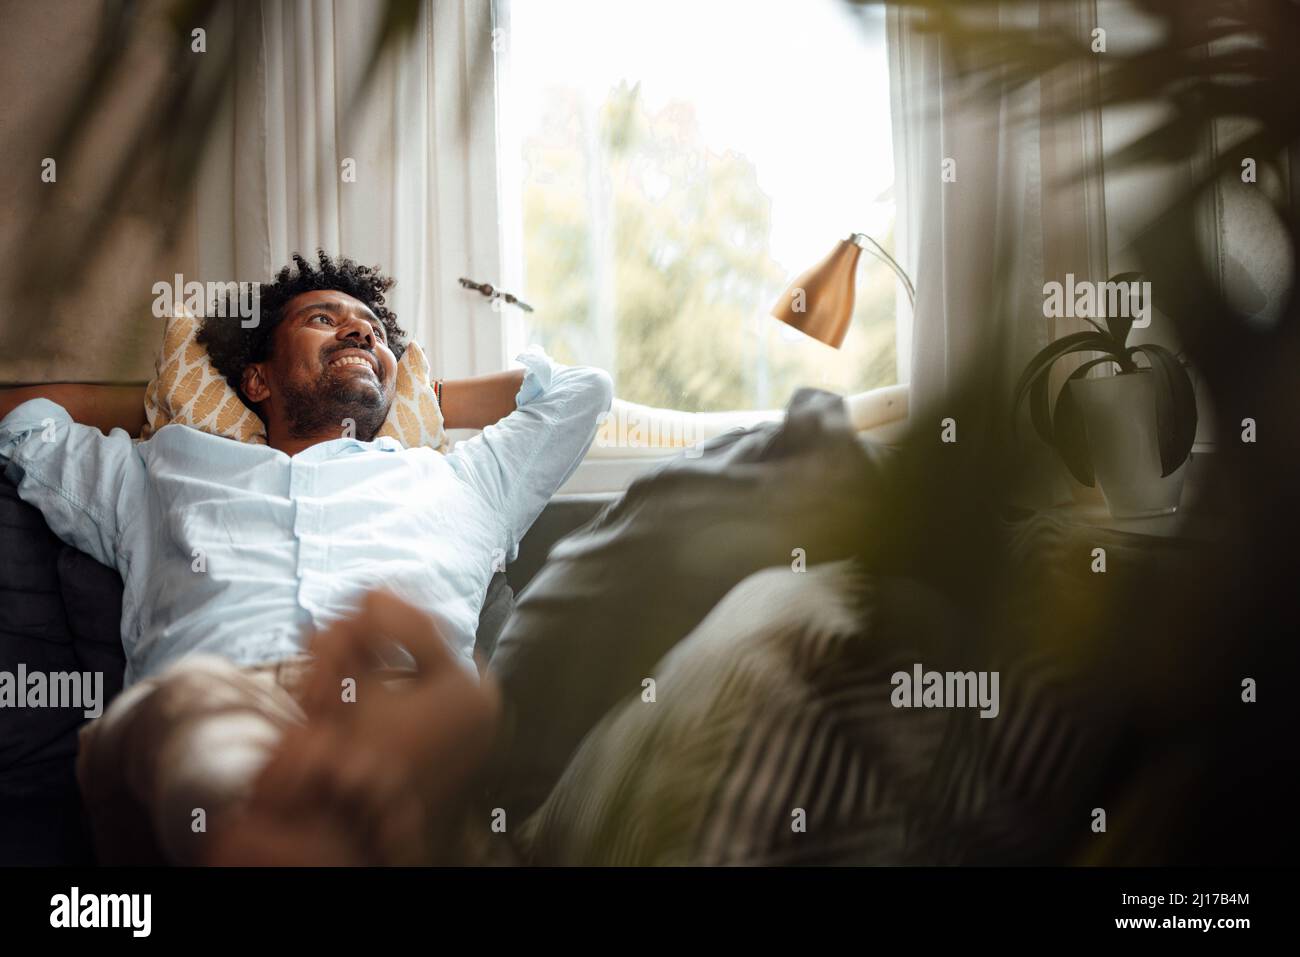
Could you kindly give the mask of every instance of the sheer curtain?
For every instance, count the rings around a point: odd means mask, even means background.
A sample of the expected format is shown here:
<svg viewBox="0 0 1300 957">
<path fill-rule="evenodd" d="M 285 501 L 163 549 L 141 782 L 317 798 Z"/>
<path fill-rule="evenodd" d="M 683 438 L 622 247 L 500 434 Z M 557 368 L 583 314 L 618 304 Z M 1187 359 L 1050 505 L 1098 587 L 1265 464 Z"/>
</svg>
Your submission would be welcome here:
<svg viewBox="0 0 1300 957">
<path fill-rule="evenodd" d="M 1019 373 L 1038 350 L 1054 339 L 1087 327 L 1082 319 L 1047 319 L 1043 313 L 1043 285 L 1073 273 L 1077 279 L 1103 280 L 1108 275 L 1101 116 L 1097 104 L 1097 64 L 1055 71 L 1017 91 L 978 95 L 959 70 L 948 41 L 922 28 L 922 13 L 891 5 L 886 23 L 890 56 L 898 207 L 898 249 L 917 286 L 917 300 L 910 332 L 912 426 L 938 430 L 943 417 L 958 419 L 958 436 L 976 440 L 1005 423 L 973 421 L 952 405 L 951 391 L 960 381 L 1008 401 Z M 1098 22 L 1094 0 L 1066 3 L 1005 0 L 962 13 L 984 17 L 982 27 L 1066 31 L 1086 41 Z M 1025 505 L 1046 506 L 1082 495 L 1052 452 L 1025 429 L 1021 444 L 1026 480 L 1017 494 Z M 1052 377 L 1053 393 L 1087 356 L 1059 361 Z"/>
<path fill-rule="evenodd" d="M 424 344 L 436 374 L 453 378 L 503 368 L 505 359 L 500 317 L 485 299 L 458 286 L 460 275 L 498 284 L 500 263 L 496 190 L 492 4 L 476 0 L 446 0 L 423 4 L 413 38 L 379 66 L 367 97 L 356 97 L 380 24 L 382 5 L 332 0 L 307 3 L 265 2 L 240 9 L 240 15 L 260 17 L 258 42 L 240 52 L 232 106 L 215 135 L 198 183 L 196 245 L 199 280 L 266 280 L 297 251 L 311 258 L 317 247 L 381 267 L 398 280 L 390 299 L 404 327 Z M 234 30 L 235 5 L 224 14 Z"/>
<path fill-rule="evenodd" d="M 1071 272 L 1078 278 L 1106 278 L 1105 211 L 1101 178 L 1100 112 L 1091 107 L 1058 122 L 1062 107 L 1092 104 L 1097 80 L 1095 68 L 1056 73 L 1014 94 L 977 96 L 959 71 L 946 40 L 921 28 L 923 14 L 891 4 L 887 24 L 891 71 L 898 206 L 898 248 L 918 287 L 911 333 L 912 409 L 935 409 L 963 375 L 972 374 L 981 385 L 1010 390 L 1015 376 L 1035 351 L 1051 340 L 1083 326 L 1082 320 L 1050 320 L 1043 318 L 1043 284 Z M 981 6 L 987 26 L 1065 29 L 1087 38 L 1097 19 L 1092 0 L 1069 3 L 1006 2 Z M 980 342 L 999 341 L 1003 368 L 978 368 L 971 365 Z M 999 267 L 1011 269 L 1009 276 L 998 276 Z"/>
</svg>

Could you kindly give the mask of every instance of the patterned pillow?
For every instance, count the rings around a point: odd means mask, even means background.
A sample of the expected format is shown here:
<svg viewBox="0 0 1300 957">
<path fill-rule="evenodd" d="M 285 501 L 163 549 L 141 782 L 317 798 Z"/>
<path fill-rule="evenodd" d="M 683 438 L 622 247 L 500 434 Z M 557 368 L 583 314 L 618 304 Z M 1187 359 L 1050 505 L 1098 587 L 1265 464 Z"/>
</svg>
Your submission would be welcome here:
<svg viewBox="0 0 1300 957">
<path fill-rule="evenodd" d="M 893 675 L 922 663 L 971 665 L 971 628 L 955 604 L 921 580 L 867 574 L 863 564 L 850 560 L 812 565 L 797 575 L 786 564 L 751 574 L 728 593 L 699 625 L 644 674 L 655 681 L 653 703 L 641 684 L 625 684 L 622 700 L 588 733 L 540 810 L 512 831 L 521 862 L 541 866 L 1038 866 L 1077 863 L 1078 848 L 1095 855 L 1083 812 L 1106 790 L 1102 774 L 1114 761 L 1115 723 L 1101 719 L 1109 696 L 1057 652 L 988 658 L 1003 678 L 999 720 L 985 720 L 966 708 L 896 708 Z"/>
<path fill-rule="evenodd" d="M 156 374 L 145 390 L 146 423 L 140 437 L 146 440 L 167 424 L 182 424 L 211 434 L 256 444 L 266 444 L 265 428 L 260 418 L 250 409 L 211 364 L 205 349 L 194 339 L 200 325 L 194 316 L 186 314 L 167 318 L 163 343 L 156 361 Z M 434 396 L 427 359 L 418 343 L 410 341 L 397 365 L 395 398 L 379 434 L 395 438 L 407 447 L 426 445 L 445 453 L 449 444 L 444 432 L 442 415 Z"/>
</svg>

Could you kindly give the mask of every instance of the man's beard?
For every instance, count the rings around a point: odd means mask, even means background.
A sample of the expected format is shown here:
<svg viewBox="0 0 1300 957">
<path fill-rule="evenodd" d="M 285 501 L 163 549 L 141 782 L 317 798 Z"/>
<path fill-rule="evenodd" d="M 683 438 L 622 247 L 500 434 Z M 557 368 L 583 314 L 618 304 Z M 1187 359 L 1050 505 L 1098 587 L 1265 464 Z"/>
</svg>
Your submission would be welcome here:
<svg viewBox="0 0 1300 957">
<path fill-rule="evenodd" d="M 337 429 L 339 437 L 351 436 L 363 441 L 371 441 L 382 426 L 388 411 L 388 404 L 382 392 L 363 383 L 331 375 L 327 366 L 314 385 L 305 388 L 286 386 L 282 393 L 290 435 L 299 438 L 308 438 L 321 435 L 332 429 Z"/>
</svg>

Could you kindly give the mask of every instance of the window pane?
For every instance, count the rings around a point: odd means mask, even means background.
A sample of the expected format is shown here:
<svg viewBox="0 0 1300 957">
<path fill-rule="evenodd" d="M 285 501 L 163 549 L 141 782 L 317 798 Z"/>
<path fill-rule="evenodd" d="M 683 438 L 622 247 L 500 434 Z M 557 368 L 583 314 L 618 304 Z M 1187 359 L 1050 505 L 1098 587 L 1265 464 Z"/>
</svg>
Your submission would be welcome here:
<svg viewBox="0 0 1300 957">
<path fill-rule="evenodd" d="M 867 232 L 892 251 L 893 206 L 888 77 L 882 14 L 837 0 L 656 0 L 513 0 L 510 6 L 507 143 L 518 161 L 503 168 L 518 179 L 518 208 L 505 211 L 519 218 L 522 297 L 537 309 L 525 319 L 527 336 L 564 362 L 602 365 L 614 375 L 618 395 L 630 401 L 696 412 L 782 407 L 797 386 L 813 385 L 848 393 L 895 382 L 895 281 L 886 267 L 863 255 L 854 322 L 841 351 L 807 339 L 768 314 L 786 284 L 853 231 Z"/>
</svg>

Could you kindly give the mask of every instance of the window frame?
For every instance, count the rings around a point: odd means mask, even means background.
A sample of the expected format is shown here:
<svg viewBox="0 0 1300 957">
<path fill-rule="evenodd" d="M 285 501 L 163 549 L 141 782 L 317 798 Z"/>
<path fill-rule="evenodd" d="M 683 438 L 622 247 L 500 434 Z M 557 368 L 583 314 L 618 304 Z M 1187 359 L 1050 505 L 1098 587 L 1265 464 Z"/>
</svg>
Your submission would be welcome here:
<svg viewBox="0 0 1300 957">
<path fill-rule="evenodd" d="M 490 167 L 497 171 L 491 211 L 498 226 L 497 255 L 500 288 L 511 291 L 522 290 L 524 257 L 523 226 L 518 217 L 506 214 L 521 208 L 522 162 L 517 150 L 511 149 L 516 129 L 512 103 L 504 91 L 511 89 L 511 0 L 491 0 L 489 12 L 493 54 L 493 69 L 480 74 L 492 84 L 491 96 L 481 95 L 478 102 L 493 102 L 494 135 L 490 144 Z M 602 442 L 599 432 L 583 461 L 558 493 L 588 493 L 624 490 L 632 481 L 682 452 L 682 445 L 648 447 Z M 899 438 L 908 413 L 906 373 L 910 372 L 910 356 L 899 354 L 898 365 L 899 383 L 844 397 L 853 423 L 858 432 L 887 443 Z M 694 422 L 693 437 L 700 441 L 729 431 L 784 420 L 784 410 L 776 409 L 694 413 L 636 405 L 616 398 L 612 416 L 631 408 L 641 410 L 650 426 L 688 417 Z M 515 365 L 514 357 L 528 345 L 523 311 L 493 302 L 503 363 Z M 895 315 L 898 348 L 910 345 L 911 311 L 902 295 L 898 295 Z M 480 138 L 470 142 L 469 168 L 489 160 L 486 151 L 489 145 Z"/>
</svg>

